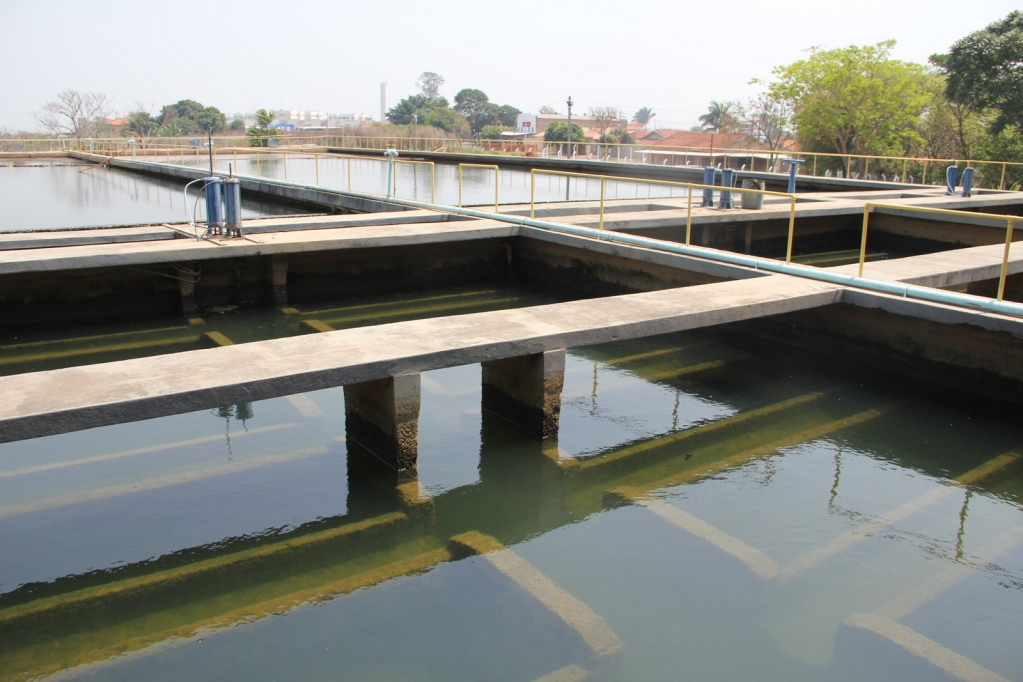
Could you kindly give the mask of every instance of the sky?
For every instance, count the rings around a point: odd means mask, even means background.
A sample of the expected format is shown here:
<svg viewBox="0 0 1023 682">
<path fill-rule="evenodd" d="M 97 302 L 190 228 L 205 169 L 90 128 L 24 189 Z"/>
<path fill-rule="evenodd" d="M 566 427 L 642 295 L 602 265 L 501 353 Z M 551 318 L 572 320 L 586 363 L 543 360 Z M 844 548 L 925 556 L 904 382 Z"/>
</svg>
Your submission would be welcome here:
<svg viewBox="0 0 1023 682">
<path fill-rule="evenodd" d="M 830 48 L 898 40 L 893 57 L 923 63 L 933 53 L 947 51 L 954 41 L 1018 9 L 1019 0 L 858 0 L 851 2 L 734 0 L 724 3 L 673 0 L 508 2 L 444 0 L 386 0 L 333 2 L 313 0 L 177 0 L 157 3 L 146 0 L 0 0 L 0 126 L 15 130 L 38 130 L 32 114 L 65 88 L 104 93 L 113 99 L 114 112 L 125 113 L 141 105 L 156 114 L 162 105 L 188 98 L 217 107 L 229 115 L 263 108 L 380 115 L 380 82 L 386 82 L 388 107 L 416 90 L 415 81 L 424 70 L 439 73 L 446 79 L 440 93 L 450 100 L 460 88 L 481 88 L 496 104 L 510 104 L 531 113 L 546 104 L 563 113 L 568 95 L 575 101 L 574 112 L 583 115 L 590 106 L 619 106 L 628 116 L 644 105 L 656 110 L 658 127 L 689 128 L 711 101 L 744 100 L 760 91 L 751 79 L 770 80 L 773 67 L 799 61 L 813 45 Z"/>
</svg>

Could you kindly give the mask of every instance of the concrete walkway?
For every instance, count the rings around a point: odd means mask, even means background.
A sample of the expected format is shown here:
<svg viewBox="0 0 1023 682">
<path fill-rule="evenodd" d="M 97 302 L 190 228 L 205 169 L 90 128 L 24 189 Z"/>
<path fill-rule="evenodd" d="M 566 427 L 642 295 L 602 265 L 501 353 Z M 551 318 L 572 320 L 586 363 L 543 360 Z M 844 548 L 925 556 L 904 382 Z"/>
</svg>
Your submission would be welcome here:
<svg viewBox="0 0 1023 682">
<path fill-rule="evenodd" d="M 777 276 L 519 309 L 413 321 L 274 340 L 0 378 L 0 443 L 256 400 L 440 368 L 684 330 L 812 308 L 840 301 L 840 287 L 789 277 Z"/>
</svg>

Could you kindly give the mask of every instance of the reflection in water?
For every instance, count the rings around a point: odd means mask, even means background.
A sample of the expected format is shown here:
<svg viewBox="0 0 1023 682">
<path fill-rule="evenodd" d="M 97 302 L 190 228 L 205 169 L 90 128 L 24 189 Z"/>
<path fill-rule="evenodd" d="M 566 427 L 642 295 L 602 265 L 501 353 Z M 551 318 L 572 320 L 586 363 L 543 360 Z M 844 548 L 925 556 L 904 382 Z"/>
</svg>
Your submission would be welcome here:
<svg viewBox="0 0 1023 682">
<path fill-rule="evenodd" d="M 269 155 L 222 154 L 215 163 L 217 170 L 227 172 L 230 163 L 236 173 L 293 182 L 384 195 L 387 188 L 387 163 L 374 157 L 352 158 L 324 155 L 319 158 L 299 153 L 288 154 L 286 161 L 280 153 Z M 435 163 L 432 175 L 429 164 L 400 163 L 396 165 L 394 193 L 399 198 L 453 205 L 459 202 L 458 166 L 454 164 Z M 570 178 L 540 173 L 535 176 L 536 201 L 541 202 L 570 201 L 597 201 L 600 197 L 600 179 Z M 493 206 L 495 195 L 495 177 L 493 169 L 470 167 L 462 168 L 462 200 L 465 205 Z M 685 198 L 685 189 L 624 181 L 606 181 L 605 199 L 634 199 Z M 528 204 L 535 184 L 530 172 L 502 168 L 496 180 L 499 202 L 503 205 L 511 203 Z M 196 166 L 195 160 L 185 157 L 183 165 Z M 182 163 L 181 158 L 163 159 L 173 163 Z"/>
<path fill-rule="evenodd" d="M 8 231 L 118 225 L 180 223 L 188 220 L 182 190 L 184 183 L 136 174 L 114 169 L 67 165 L 48 165 L 36 167 L 0 167 L 0 202 L 5 207 L 0 219 L 0 232 Z M 292 207 L 243 198 L 242 207 L 243 218 L 300 213 Z"/>
<path fill-rule="evenodd" d="M 538 679 L 557 670 L 591 671 L 608 679 L 649 680 L 677 678 L 680 656 L 693 679 L 857 679 L 849 659 L 884 660 L 882 679 L 901 679 L 923 660 L 853 626 L 880 612 L 946 646 L 991 618 L 1002 627 L 983 632 L 1008 651 L 1023 621 L 1023 539 L 998 540 L 1023 524 L 1018 497 L 1023 487 L 1018 425 L 968 410 L 904 395 L 898 383 L 866 383 L 802 364 L 803 356 L 734 347 L 691 333 L 569 351 L 558 445 L 554 450 L 481 409 L 479 365 L 424 373 L 417 478 L 400 477 L 344 435 L 342 388 L 0 446 L 0 676 L 23 680 L 74 666 L 84 679 Z M 959 652 L 1009 680 L 1019 677 L 1011 659 L 979 649 Z M 966 589 L 983 609 L 952 601 Z M 917 589 L 941 577 L 944 592 Z M 225 434 L 230 437 L 231 462 L 221 459 Z"/>
</svg>

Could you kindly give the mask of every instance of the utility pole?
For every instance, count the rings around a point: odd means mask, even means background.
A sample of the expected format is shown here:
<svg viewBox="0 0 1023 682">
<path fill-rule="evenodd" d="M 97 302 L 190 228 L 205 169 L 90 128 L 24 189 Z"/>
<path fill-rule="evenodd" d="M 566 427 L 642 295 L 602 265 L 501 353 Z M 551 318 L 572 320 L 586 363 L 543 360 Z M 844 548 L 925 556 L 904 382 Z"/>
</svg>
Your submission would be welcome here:
<svg viewBox="0 0 1023 682">
<path fill-rule="evenodd" d="M 570 95 L 567 101 L 567 136 L 566 138 L 568 142 L 568 157 L 569 159 L 573 158 L 572 131 L 572 111 L 573 101 Z"/>
<path fill-rule="evenodd" d="M 573 159 L 572 129 L 571 114 L 573 103 L 571 96 L 569 96 L 567 102 L 567 131 L 566 138 L 568 142 L 568 158 Z M 569 201 L 570 195 L 570 186 L 571 176 L 566 176 L 566 201 Z"/>
</svg>

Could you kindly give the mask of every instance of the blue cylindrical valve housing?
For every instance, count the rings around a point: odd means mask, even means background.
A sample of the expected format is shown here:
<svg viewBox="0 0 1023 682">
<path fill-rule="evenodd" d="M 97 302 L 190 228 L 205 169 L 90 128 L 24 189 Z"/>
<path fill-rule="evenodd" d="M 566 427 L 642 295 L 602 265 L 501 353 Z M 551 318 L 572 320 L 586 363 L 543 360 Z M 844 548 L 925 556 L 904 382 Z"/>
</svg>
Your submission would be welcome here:
<svg viewBox="0 0 1023 682">
<path fill-rule="evenodd" d="M 225 223 L 224 219 L 222 195 L 222 182 L 221 178 L 215 176 L 206 178 L 205 191 L 207 219 L 208 228 L 218 230 L 224 227 Z"/>
<path fill-rule="evenodd" d="M 954 195 L 957 184 L 958 176 L 958 167 L 953 165 L 948 167 L 946 171 L 946 195 Z"/>
<path fill-rule="evenodd" d="M 719 205 L 718 208 L 723 209 L 732 209 L 732 198 L 730 189 L 722 189 L 720 193 Z M 733 185 L 734 170 L 730 168 L 724 168 L 722 171 L 722 186 L 725 188 L 731 188 Z"/>
<path fill-rule="evenodd" d="M 223 180 L 224 210 L 224 215 L 227 231 L 233 236 L 241 236 L 241 226 L 240 181 L 234 177 Z"/>
<path fill-rule="evenodd" d="M 972 193 L 972 184 L 975 170 L 972 167 L 968 167 L 964 169 L 962 176 L 962 190 L 961 195 L 964 199 L 970 197 Z"/>
<path fill-rule="evenodd" d="M 703 185 L 710 186 L 714 185 L 715 175 L 716 169 L 711 166 L 707 166 L 704 169 Z M 713 207 L 713 189 L 704 189 L 703 194 L 702 207 Z"/>
</svg>

